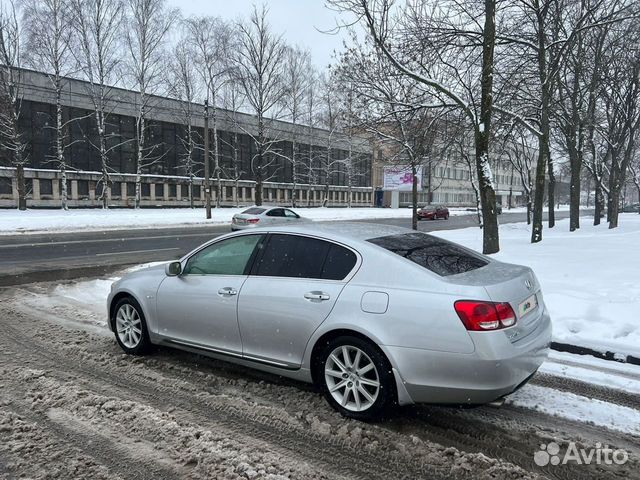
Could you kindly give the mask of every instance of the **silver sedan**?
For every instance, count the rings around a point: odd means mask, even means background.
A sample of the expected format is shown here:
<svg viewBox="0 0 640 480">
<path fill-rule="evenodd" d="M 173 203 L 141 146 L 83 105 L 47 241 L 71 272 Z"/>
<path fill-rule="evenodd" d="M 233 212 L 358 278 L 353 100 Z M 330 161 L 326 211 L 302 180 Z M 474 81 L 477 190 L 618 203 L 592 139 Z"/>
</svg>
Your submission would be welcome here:
<svg viewBox="0 0 640 480">
<path fill-rule="evenodd" d="M 373 224 L 340 223 L 291 225 L 226 234 L 199 247 L 178 261 L 130 273 L 113 284 L 108 300 L 109 324 L 121 348 L 130 355 L 150 352 L 154 345 L 164 345 L 198 353 L 319 385 L 331 405 L 345 416 L 361 419 L 377 418 L 391 406 L 416 403 L 481 404 L 501 399 L 527 382 L 546 358 L 551 341 L 551 323 L 537 279 L 529 268 L 500 262 L 460 246 L 421 232 Z"/>
<path fill-rule="evenodd" d="M 296 222 L 305 221 L 305 219 L 290 209 L 282 207 L 253 206 L 238 214 L 234 214 L 232 218 L 232 231 L 257 228 L 257 227 L 270 226 L 277 224 L 286 224 L 292 222 Z"/>
</svg>

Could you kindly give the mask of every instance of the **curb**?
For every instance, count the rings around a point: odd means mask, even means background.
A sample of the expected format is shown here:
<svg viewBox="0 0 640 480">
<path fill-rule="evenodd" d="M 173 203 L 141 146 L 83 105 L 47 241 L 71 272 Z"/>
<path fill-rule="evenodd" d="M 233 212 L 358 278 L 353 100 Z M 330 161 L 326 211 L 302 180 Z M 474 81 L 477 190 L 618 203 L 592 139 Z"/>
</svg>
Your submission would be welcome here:
<svg viewBox="0 0 640 480">
<path fill-rule="evenodd" d="M 49 282 L 59 280 L 70 280 L 89 277 L 95 277 L 107 275 L 132 265 L 136 265 L 137 262 L 129 262 L 124 264 L 95 266 L 85 266 L 73 267 L 65 269 L 58 269 L 46 270 L 5 275 L 0 275 L 0 288 L 5 287 L 17 286 L 31 283 L 44 282 Z"/>
<path fill-rule="evenodd" d="M 585 347 L 565 343 L 555 342 L 551 342 L 551 349 L 557 351 L 580 355 L 589 355 L 603 360 L 612 361 L 619 363 L 626 363 L 636 365 L 640 365 L 640 357 L 609 351 L 604 352 Z"/>
</svg>

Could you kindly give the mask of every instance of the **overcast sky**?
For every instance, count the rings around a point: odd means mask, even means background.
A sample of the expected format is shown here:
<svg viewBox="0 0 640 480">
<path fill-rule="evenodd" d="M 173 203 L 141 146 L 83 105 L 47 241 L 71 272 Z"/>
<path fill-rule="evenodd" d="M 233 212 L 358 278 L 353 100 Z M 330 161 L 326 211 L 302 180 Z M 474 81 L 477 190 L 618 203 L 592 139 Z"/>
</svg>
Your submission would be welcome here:
<svg viewBox="0 0 640 480">
<path fill-rule="evenodd" d="M 266 4 L 269 10 L 269 22 L 275 31 L 281 33 L 288 44 L 297 45 L 310 50 L 315 64 L 319 67 L 323 67 L 332 61 L 333 50 L 341 50 L 344 34 L 330 35 L 322 32 L 330 30 L 335 26 L 336 12 L 326 8 L 323 0 L 269 0 Z M 242 17 L 247 18 L 251 13 L 254 1 L 250 0 L 169 0 L 169 3 L 181 9 L 185 17 L 193 15 L 208 15 L 219 16 L 228 20 L 235 20 Z M 257 5 L 263 4 L 258 0 Z"/>
</svg>

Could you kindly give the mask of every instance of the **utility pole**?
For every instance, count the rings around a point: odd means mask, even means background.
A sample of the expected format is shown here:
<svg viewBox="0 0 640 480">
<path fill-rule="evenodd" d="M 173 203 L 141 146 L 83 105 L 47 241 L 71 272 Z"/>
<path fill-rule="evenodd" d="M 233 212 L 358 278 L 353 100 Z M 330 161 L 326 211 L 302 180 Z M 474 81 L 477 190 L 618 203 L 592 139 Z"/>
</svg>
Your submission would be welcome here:
<svg viewBox="0 0 640 480">
<path fill-rule="evenodd" d="M 211 200 L 210 177 L 209 145 L 209 125 L 208 98 L 204 102 L 204 174 L 205 198 L 206 218 L 211 219 Z"/>
</svg>

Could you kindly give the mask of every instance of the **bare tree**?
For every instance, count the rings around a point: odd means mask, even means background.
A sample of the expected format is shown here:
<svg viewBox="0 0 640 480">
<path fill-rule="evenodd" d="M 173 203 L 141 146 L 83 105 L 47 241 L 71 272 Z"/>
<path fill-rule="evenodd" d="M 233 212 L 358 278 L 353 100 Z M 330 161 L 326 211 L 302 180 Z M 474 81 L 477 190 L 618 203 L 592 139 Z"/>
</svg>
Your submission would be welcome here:
<svg viewBox="0 0 640 480">
<path fill-rule="evenodd" d="M 215 203 L 216 207 L 220 207 L 222 191 L 222 171 L 220 159 L 220 144 L 218 132 L 218 108 L 221 92 L 225 84 L 229 79 L 231 67 L 230 52 L 236 49 L 235 34 L 230 25 L 216 17 L 191 17 L 185 22 L 193 52 L 193 58 L 202 81 L 206 87 L 206 97 L 210 106 L 210 126 L 213 136 L 213 175 L 216 179 L 216 192 Z"/>
<path fill-rule="evenodd" d="M 608 173 L 608 192 L 607 219 L 609 223 L 609 228 L 617 228 L 621 193 L 626 181 L 626 175 L 630 165 L 636 153 L 640 131 L 640 51 L 636 49 L 628 49 L 628 43 L 639 44 L 640 40 L 640 33 L 637 22 L 631 22 L 621 33 L 614 47 L 608 53 L 612 55 L 607 62 L 608 68 L 607 84 L 602 93 L 603 107 L 606 117 L 606 127 L 602 129 L 601 133 L 606 142 L 606 155 L 610 160 L 610 167 Z"/>
<path fill-rule="evenodd" d="M 341 109 L 339 93 L 336 88 L 337 80 L 336 75 L 325 75 L 320 79 L 321 90 L 319 104 L 318 123 L 326 130 L 324 143 L 322 151 L 318 151 L 314 159 L 314 166 L 316 170 L 317 178 L 318 182 L 323 185 L 323 193 L 322 206 L 326 207 L 329 203 L 331 179 L 340 172 L 342 161 L 336 154 L 338 140 L 341 136 Z"/>
<path fill-rule="evenodd" d="M 341 81 L 339 91 L 345 93 L 344 105 L 347 119 L 357 117 L 357 127 L 363 129 L 373 135 L 387 151 L 389 155 L 388 162 L 410 168 L 413 177 L 412 192 L 412 227 L 417 230 L 418 191 L 423 186 L 418 184 L 419 174 L 426 170 L 430 178 L 433 165 L 433 157 L 444 158 L 447 148 L 458 135 L 449 135 L 446 139 L 443 131 L 446 126 L 445 116 L 452 109 L 442 105 L 437 98 L 431 100 L 416 81 L 396 71 L 386 58 L 367 51 L 362 45 L 348 50 L 342 55 L 339 70 Z M 345 130 L 351 145 L 352 139 L 349 135 L 356 127 L 347 120 Z M 431 197 L 433 182 L 429 181 L 429 195 Z M 355 104 L 352 96 L 358 97 Z"/>
<path fill-rule="evenodd" d="M 527 224 L 531 224 L 532 203 L 533 197 L 533 174 L 537 155 L 537 151 L 535 147 L 537 140 L 527 129 L 518 124 L 512 124 L 510 131 L 505 134 L 503 140 L 503 151 L 506 158 L 512 169 L 518 176 L 522 187 L 524 191 L 525 202 L 527 210 Z"/>
<path fill-rule="evenodd" d="M 127 0 L 126 33 L 126 44 L 128 53 L 127 70 L 133 86 L 138 91 L 138 102 L 136 116 L 136 138 L 137 144 L 136 161 L 135 208 L 139 208 L 141 197 L 141 177 L 143 170 L 160 160 L 157 151 L 160 144 L 148 144 L 147 139 L 147 120 L 149 112 L 153 107 L 151 103 L 152 95 L 157 89 L 162 80 L 165 66 L 164 48 L 168 33 L 173 23 L 178 16 L 178 11 L 168 10 L 165 5 L 165 0 Z"/>
<path fill-rule="evenodd" d="M 307 132 L 306 139 L 308 146 L 306 152 L 301 152 L 300 163 L 300 177 L 306 180 L 307 186 L 306 196 L 308 207 L 312 205 L 312 198 L 315 194 L 314 187 L 318 182 L 318 171 L 317 164 L 320 151 L 315 146 L 316 140 L 316 126 L 318 122 L 319 112 L 321 104 L 321 95 L 319 92 L 321 84 L 321 78 L 319 72 L 313 68 L 308 78 L 306 91 L 303 104 L 303 117 Z"/>
<path fill-rule="evenodd" d="M 181 109 L 180 116 L 181 122 L 184 126 L 180 139 L 184 151 L 180 156 L 180 167 L 188 178 L 188 186 L 190 207 L 194 209 L 194 177 L 197 173 L 198 162 L 195 161 L 196 147 L 198 137 L 194 127 L 196 115 L 199 110 L 196 106 L 196 102 L 199 97 L 200 93 L 196 70 L 192 61 L 193 53 L 187 40 L 183 38 L 177 42 L 173 49 L 172 60 L 170 64 L 171 79 L 169 89 L 172 95 L 181 101 Z"/>
<path fill-rule="evenodd" d="M 292 142 L 291 155 L 284 157 L 291 164 L 292 172 L 292 187 L 291 200 L 293 208 L 297 206 L 297 193 L 300 180 L 301 156 L 297 126 L 304 114 L 303 108 L 305 97 L 309 91 L 308 86 L 310 77 L 313 73 L 309 51 L 294 47 L 286 47 L 283 81 L 286 86 L 282 101 L 287 119 L 294 123 L 294 131 L 292 135 Z"/>
<path fill-rule="evenodd" d="M 100 184 L 102 188 L 99 199 L 104 209 L 108 208 L 108 198 L 107 191 L 111 188 L 109 157 L 109 153 L 120 144 L 108 146 L 109 135 L 107 129 L 112 93 L 110 85 L 117 82 L 116 74 L 120 61 L 120 52 L 117 46 L 122 32 L 121 25 L 123 17 L 123 4 L 118 0 L 70 0 L 72 4 L 74 35 L 79 47 L 72 49 L 80 71 L 87 82 L 87 93 L 93 105 L 97 136 L 97 144 L 89 141 L 90 145 L 99 152 L 101 175 Z"/>
<path fill-rule="evenodd" d="M 474 132 L 475 160 L 483 214 L 483 253 L 495 253 L 499 250 L 498 225 L 495 204 L 495 194 L 489 162 L 493 93 L 496 5 L 495 0 L 485 0 L 482 5 L 453 0 L 442 2 L 436 6 L 427 2 L 408 2 L 405 7 L 395 6 L 393 0 L 328 0 L 328 4 L 340 10 L 351 12 L 365 25 L 372 41 L 381 55 L 385 56 L 395 69 L 449 103 L 454 105 L 464 113 Z"/>
<path fill-rule="evenodd" d="M 55 99 L 55 137 L 54 141 L 55 147 L 54 160 L 61 174 L 61 206 L 64 210 L 68 210 L 67 174 L 67 165 L 65 153 L 70 146 L 68 131 L 68 125 L 76 119 L 63 119 L 62 93 L 67 81 L 65 77 L 73 72 L 71 65 L 71 27 L 72 15 L 71 4 L 69 0 L 27 0 L 24 5 L 23 16 L 23 22 L 26 31 L 27 61 L 36 68 L 45 70 L 53 88 Z"/>
<path fill-rule="evenodd" d="M 560 142 L 569 159 L 570 175 L 570 231 L 574 231 L 580 227 L 580 202 L 582 171 L 585 161 L 584 157 L 587 151 L 587 135 L 596 131 L 589 127 L 595 125 L 595 107 L 602 88 L 603 50 L 607 35 L 610 30 L 608 26 L 577 32 L 575 48 L 570 51 L 558 79 L 558 101 L 554 112 L 560 135 Z"/>
<path fill-rule="evenodd" d="M 255 132 L 246 131 L 252 138 L 256 151 L 252 158 L 251 167 L 256 184 L 255 203 L 261 206 L 263 201 L 263 183 L 267 178 L 269 169 L 275 162 L 275 147 L 278 141 L 272 128 L 273 119 L 279 114 L 275 110 L 281 103 L 285 90 L 285 86 L 282 80 L 285 51 L 285 45 L 281 37 L 273 33 L 267 21 L 268 9 L 263 5 L 261 9 L 255 7 L 248 22 L 238 24 L 240 46 L 236 60 L 240 82 L 248 104 L 256 117 L 257 128 Z"/>
<path fill-rule="evenodd" d="M 16 6 L 12 0 L 7 4 L 0 4 L 0 147 L 8 153 L 11 160 L 11 164 L 15 167 L 18 193 L 18 210 L 26 210 L 27 205 L 26 198 L 27 194 L 24 173 L 24 167 L 27 160 L 26 153 L 26 144 L 19 127 L 22 100 L 21 85 L 21 33 Z"/>
<path fill-rule="evenodd" d="M 580 2 L 548 0 L 522 0 L 508 6 L 504 30 L 497 37 L 499 41 L 511 46 L 510 56 L 515 59 L 510 70 L 502 72 L 505 79 L 517 83 L 520 112 L 508 112 L 500 106 L 495 107 L 500 111 L 511 114 L 538 137 L 538 158 L 536 167 L 534 209 L 531 242 L 542 241 L 542 221 L 545 185 L 545 177 L 548 176 L 549 228 L 555 225 L 554 207 L 555 175 L 550 146 L 552 119 L 555 97 L 562 69 L 579 42 L 583 32 L 615 22 L 624 17 L 631 4 L 623 0 L 608 2 L 597 0 Z"/>
<path fill-rule="evenodd" d="M 229 139 L 221 141 L 228 146 L 230 152 L 229 161 L 230 166 L 229 170 L 225 172 L 225 177 L 231 179 L 235 185 L 233 202 L 237 207 L 239 204 L 238 194 L 239 188 L 239 181 L 246 172 L 243 169 L 241 155 L 240 134 L 242 130 L 240 119 L 240 111 L 244 104 L 245 99 L 237 84 L 237 76 L 234 72 L 230 72 L 229 81 L 224 85 L 222 95 L 222 104 L 225 109 L 224 114 L 226 120 L 229 127 Z"/>
</svg>

